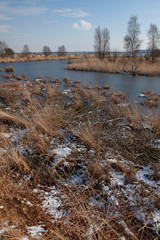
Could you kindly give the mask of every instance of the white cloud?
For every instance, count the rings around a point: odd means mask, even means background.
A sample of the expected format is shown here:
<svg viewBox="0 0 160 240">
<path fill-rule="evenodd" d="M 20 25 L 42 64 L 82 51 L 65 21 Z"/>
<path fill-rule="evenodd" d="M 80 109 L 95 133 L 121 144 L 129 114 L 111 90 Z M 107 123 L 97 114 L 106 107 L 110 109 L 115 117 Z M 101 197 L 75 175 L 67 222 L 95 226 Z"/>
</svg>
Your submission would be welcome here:
<svg viewBox="0 0 160 240">
<path fill-rule="evenodd" d="M 80 9 L 56 9 L 54 10 L 53 11 L 53 12 L 58 13 L 62 16 L 67 17 L 78 18 L 82 18 L 90 16 L 91 14 Z"/>
<path fill-rule="evenodd" d="M 58 13 L 62 13 L 63 14 L 67 12 L 71 12 L 71 9 L 54 9 L 53 12 Z"/>
<path fill-rule="evenodd" d="M 10 25 L 0 25 L 0 32 L 8 32 L 8 31 L 10 27 Z"/>
<path fill-rule="evenodd" d="M 11 18 L 6 16 L 7 15 L 1 14 L 0 15 L 0 20 L 11 20 Z"/>
<path fill-rule="evenodd" d="M 11 5 L 10 1 L 6 1 L 8 2 L 2 2 L 0 6 L 0 10 L 1 12 L 5 12 L 10 14 L 26 16 L 35 16 L 46 13 L 48 9 L 48 8 L 41 6 L 37 6 L 34 4 L 33 4 L 29 6 L 23 6 L 19 5 L 15 6 L 11 6 Z"/>
<path fill-rule="evenodd" d="M 82 20 L 81 20 L 79 24 L 76 22 L 73 24 L 73 28 L 82 30 L 86 30 L 87 31 L 91 29 L 92 28 L 92 24 L 89 22 Z"/>
</svg>

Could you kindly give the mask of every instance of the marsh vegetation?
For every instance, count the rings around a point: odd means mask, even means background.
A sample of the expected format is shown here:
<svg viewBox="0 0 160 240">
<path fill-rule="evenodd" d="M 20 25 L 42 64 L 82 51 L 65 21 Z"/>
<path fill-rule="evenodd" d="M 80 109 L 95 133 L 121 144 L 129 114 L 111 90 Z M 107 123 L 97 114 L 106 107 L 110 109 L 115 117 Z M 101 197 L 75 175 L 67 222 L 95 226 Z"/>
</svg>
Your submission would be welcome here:
<svg viewBox="0 0 160 240">
<path fill-rule="evenodd" d="M 15 239 L 42 239 L 46 240 L 53 239 L 99 239 L 158 239 L 160 223 L 159 218 L 160 211 L 159 206 L 159 196 L 160 166 L 159 162 L 160 150 L 160 116 L 149 114 L 142 115 L 136 106 L 125 102 L 126 96 L 122 93 L 110 90 L 109 86 L 99 87 L 81 87 L 79 82 L 72 84 L 67 78 L 55 82 L 53 85 L 47 85 L 45 81 L 35 81 L 31 82 L 14 80 L 1 83 L 0 100 L 1 107 L 0 116 L 0 179 L 0 226 L 1 230 L 0 235 L 1 239 Z M 59 90 L 59 84 L 67 84 L 67 89 Z"/>
</svg>

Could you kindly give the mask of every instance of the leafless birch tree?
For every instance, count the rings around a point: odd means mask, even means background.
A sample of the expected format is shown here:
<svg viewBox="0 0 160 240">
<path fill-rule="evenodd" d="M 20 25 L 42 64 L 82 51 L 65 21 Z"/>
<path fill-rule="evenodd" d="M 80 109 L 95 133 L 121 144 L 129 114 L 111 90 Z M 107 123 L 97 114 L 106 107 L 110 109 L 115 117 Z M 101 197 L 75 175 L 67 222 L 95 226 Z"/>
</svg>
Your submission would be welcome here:
<svg viewBox="0 0 160 240">
<path fill-rule="evenodd" d="M 160 33 L 157 26 L 154 24 L 150 24 L 150 28 L 147 33 L 149 41 L 148 44 L 148 46 L 151 51 L 152 62 L 155 62 L 156 53 L 158 48 L 160 44 Z"/>
<path fill-rule="evenodd" d="M 127 52 L 130 56 L 134 58 L 135 57 L 137 52 L 140 47 L 142 42 L 139 38 L 140 32 L 140 25 L 137 21 L 137 17 L 135 16 L 131 16 L 131 17 L 128 23 L 127 33 L 125 37 L 124 38 L 124 47 Z"/>
<path fill-rule="evenodd" d="M 101 27 L 97 27 L 95 30 L 94 41 L 94 49 L 97 56 L 102 60 L 103 60 L 105 56 L 108 52 L 110 48 L 109 43 L 110 39 L 110 35 L 108 30 L 107 28 L 101 29 L 99 28 Z"/>
</svg>

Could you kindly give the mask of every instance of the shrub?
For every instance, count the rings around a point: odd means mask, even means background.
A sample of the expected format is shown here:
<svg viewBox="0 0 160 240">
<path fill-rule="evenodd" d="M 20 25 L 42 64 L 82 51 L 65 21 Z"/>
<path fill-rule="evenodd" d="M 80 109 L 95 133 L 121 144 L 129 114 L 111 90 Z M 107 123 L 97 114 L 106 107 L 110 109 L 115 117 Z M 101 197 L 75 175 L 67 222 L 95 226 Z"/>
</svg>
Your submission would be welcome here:
<svg viewBox="0 0 160 240">
<path fill-rule="evenodd" d="M 13 57 L 15 53 L 14 52 L 11 48 L 5 48 L 5 52 L 4 55 L 9 57 Z"/>
<path fill-rule="evenodd" d="M 105 84 L 104 89 L 109 90 L 110 88 L 110 86 L 109 85 L 106 85 Z"/>
<path fill-rule="evenodd" d="M 11 77 L 11 75 L 7 74 L 3 74 L 3 77 L 7 79 L 10 79 Z"/>
<path fill-rule="evenodd" d="M 101 89 L 101 87 L 99 85 L 95 85 L 95 88 L 93 89 L 100 91 Z"/>
<path fill-rule="evenodd" d="M 146 100 L 144 103 L 144 105 L 150 108 L 157 108 L 158 106 L 158 102 L 152 99 L 150 100 Z"/>
<path fill-rule="evenodd" d="M 71 83 L 71 81 L 69 77 L 66 77 L 64 80 L 66 86 L 69 86 Z"/>
<path fill-rule="evenodd" d="M 6 72 L 14 72 L 14 70 L 13 66 L 7 66 L 5 69 Z"/>
<path fill-rule="evenodd" d="M 22 76 L 18 75 L 16 77 L 17 80 L 22 80 L 24 78 Z"/>
</svg>

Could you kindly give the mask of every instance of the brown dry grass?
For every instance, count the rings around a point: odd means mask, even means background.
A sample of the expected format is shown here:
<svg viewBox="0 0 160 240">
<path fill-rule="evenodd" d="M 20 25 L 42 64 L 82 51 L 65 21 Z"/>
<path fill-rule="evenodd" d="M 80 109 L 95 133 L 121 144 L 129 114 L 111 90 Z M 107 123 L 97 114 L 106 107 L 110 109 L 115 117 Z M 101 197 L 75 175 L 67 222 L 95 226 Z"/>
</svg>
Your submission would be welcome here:
<svg viewBox="0 0 160 240">
<path fill-rule="evenodd" d="M 11 66 L 7 66 L 5 69 L 6 72 L 14 72 L 14 68 Z"/>
<path fill-rule="evenodd" d="M 67 60 L 76 59 L 74 58 L 79 59 L 85 59 L 85 56 L 81 55 L 68 55 L 64 56 L 50 55 L 46 56 L 43 54 L 35 54 L 37 53 L 33 54 L 34 53 L 27 55 L 26 56 L 21 54 L 14 54 L 14 56 L 12 57 L 0 57 L 0 61 L 1 63 L 18 62 L 33 61 L 37 61 L 54 60 Z"/>
<path fill-rule="evenodd" d="M 152 118 L 151 121 L 152 126 L 156 129 L 157 132 L 160 132 L 160 117 L 158 114 L 157 116 Z"/>
<path fill-rule="evenodd" d="M 4 225 L 7 221 L 9 226 L 15 226 L 15 228 L 7 230 L 1 237 L 6 240 L 11 239 L 20 239 L 27 234 L 26 226 L 37 226 L 43 224 L 46 231 L 40 239 L 47 240 L 51 239 L 62 240 L 96 239 L 103 240 L 118 240 L 125 236 L 126 239 L 141 239 L 148 240 L 156 238 L 155 234 L 134 218 L 135 211 L 129 208 L 129 203 L 119 196 L 119 206 L 113 205 L 107 200 L 108 195 L 102 191 L 103 184 L 110 184 L 110 176 L 109 171 L 111 167 L 116 171 L 124 173 L 126 182 L 132 184 L 135 180 L 136 167 L 129 163 L 125 167 L 122 161 L 124 158 L 137 164 L 145 161 L 144 166 L 149 158 L 154 154 L 153 170 L 160 168 L 156 161 L 159 159 L 159 152 L 155 154 L 154 149 L 149 145 L 150 141 L 155 139 L 160 130 L 159 125 L 159 117 L 150 120 L 157 132 L 148 135 L 143 128 L 143 120 L 137 108 L 134 108 L 129 105 L 123 106 L 117 106 L 117 102 L 114 103 L 113 97 L 117 97 L 122 101 L 124 96 L 121 92 L 119 95 L 111 93 L 111 98 L 105 99 L 102 90 L 73 88 L 73 91 L 66 96 L 55 87 L 46 87 L 47 97 L 39 99 L 36 94 L 30 95 L 30 87 L 25 90 L 14 82 L 4 86 L 7 88 L 18 89 L 26 93 L 18 95 L 18 99 L 27 99 L 26 105 L 17 107 L 16 114 L 3 108 L 0 112 L 0 148 L 7 151 L 0 151 L 0 206 L 4 206 L 0 210 L 0 228 L 3 229 Z M 55 186 L 59 191 L 59 196 L 62 202 L 62 209 L 69 210 L 65 216 L 56 220 L 42 208 L 42 192 L 49 191 L 49 186 Z M 83 147 L 83 151 L 73 150 L 69 156 L 54 162 L 54 155 L 51 151 L 50 144 L 54 138 L 55 149 L 59 144 L 68 143 L 69 139 L 73 139 L 73 143 L 78 144 Z M 75 184 L 67 185 L 75 171 L 80 171 L 80 175 L 86 172 L 86 179 L 82 180 L 89 182 L 85 187 L 79 183 Z M 13 129 L 16 131 L 26 130 L 15 142 L 10 141 L 12 137 L 7 137 L 2 133 L 8 133 Z M 117 163 L 110 164 L 106 156 L 107 150 L 117 158 Z M 19 145 L 33 151 L 26 154 L 15 148 Z M 131 232 L 127 235 L 124 225 L 120 224 L 123 219 Z M 102 202 L 104 207 L 98 205 L 94 205 L 92 201 L 94 196 L 97 202 Z M 143 188 L 139 194 L 143 201 L 143 196 L 147 194 Z M 116 216 L 110 213 L 110 209 L 121 214 Z M 158 179 L 158 171 L 154 171 L 154 178 Z M 156 196 L 152 193 L 150 199 L 155 200 Z M 113 186 L 111 191 L 116 192 Z M 65 100 L 70 101 L 68 105 Z M 29 236 L 29 240 L 34 239 Z"/>
<path fill-rule="evenodd" d="M 30 128 L 30 124 L 29 120 L 26 119 L 21 116 L 18 116 L 14 114 L 10 114 L 3 111 L 0 111 L 0 122 L 2 123 L 6 123 L 11 125 L 13 124 L 19 127 L 24 128 Z"/>
<path fill-rule="evenodd" d="M 132 62 L 132 60 L 126 57 L 118 57 L 115 62 L 108 59 L 106 59 L 102 61 L 98 59 L 94 58 L 87 59 L 81 60 L 76 60 L 70 61 L 67 67 L 67 69 L 71 70 L 82 71 L 92 71 L 101 72 L 118 73 L 125 72 L 132 73 L 132 69 L 134 69 L 135 73 L 135 74 L 151 76 L 155 76 L 160 75 L 159 65 L 160 61 L 159 57 L 155 63 L 153 63 L 143 58 L 138 58 Z"/>
</svg>

